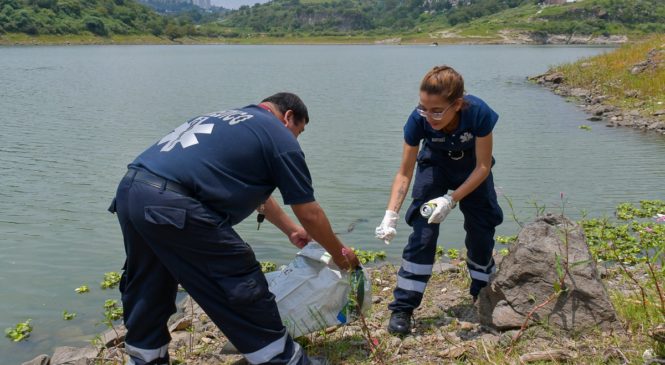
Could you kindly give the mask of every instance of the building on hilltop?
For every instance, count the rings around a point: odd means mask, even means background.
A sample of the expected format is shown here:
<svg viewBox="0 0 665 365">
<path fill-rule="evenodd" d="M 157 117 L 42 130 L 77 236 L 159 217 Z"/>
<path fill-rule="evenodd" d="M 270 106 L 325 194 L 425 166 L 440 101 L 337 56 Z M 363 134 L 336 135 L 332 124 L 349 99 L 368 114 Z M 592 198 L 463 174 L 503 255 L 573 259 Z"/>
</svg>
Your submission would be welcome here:
<svg viewBox="0 0 665 365">
<path fill-rule="evenodd" d="M 561 5 L 561 4 L 577 2 L 577 0 L 543 0 L 543 4 L 548 5 Z"/>
</svg>

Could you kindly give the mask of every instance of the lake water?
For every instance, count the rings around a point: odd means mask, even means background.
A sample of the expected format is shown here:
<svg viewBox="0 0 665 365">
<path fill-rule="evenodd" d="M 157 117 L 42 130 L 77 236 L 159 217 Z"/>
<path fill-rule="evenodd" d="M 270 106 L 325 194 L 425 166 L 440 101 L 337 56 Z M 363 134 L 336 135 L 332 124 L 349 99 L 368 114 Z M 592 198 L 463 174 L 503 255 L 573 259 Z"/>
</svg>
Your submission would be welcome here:
<svg viewBox="0 0 665 365">
<path fill-rule="evenodd" d="M 310 108 L 311 122 L 300 139 L 311 170 L 318 199 L 339 233 L 356 221 L 355 231 L 341 235 L 346 244 L 362 249 L 385 250 L 390 260 L 397 262 L 410 229 L 402 221 L 391 247 L 373 239 L 374 227 L 381 221 L 401 152 L 403 122 L 417 102 L 419 80 L 431 66 L 446 63 L 458 69 L 465 77 L 467 91 L 486 100 L 501 116 L 495 131 L 495 180 L 506 219 L 497 234 L 512 235 L 518 231 L 505 197 L 512 199 L 519 220 L 533 219 L 536 204 L 560 212 L 560 192 L 566 194 L 566 212 L 574 217 L 611 215 L 618 202 L 665 198 L 663 158 L 665 154 L 665 138 L 629 129 L 616 129 L 586 121 L 587 116 L 573 104 L 526 80 L 527 76 L 543 73 L 549 66 L 609 51 L 605 48 L 575 47 L 477 46 L 84 46 L 76 47 L 0 47 L 0 330 L 30 318 L 35 329 L 27 342 L 15 343 L 0 338 L 0 364 L 16 364 L 42 353 L 51 354 L 56 345 L 82 346 L 105 327 L 100 324 L 104 299 L 120 299 L 117 291 L 98 288 L 105 272 L 119 271 L 124 259 L 121 236 L 115 217 L 106 211 L 126 166 L 136 155 L 189 118 L 199 114 L 247 105 L 280 90 L 296 91 Z M 236 229 L 254 248 L 259 259 L 287 263 L 296 251 L 276 229 L 265 223 L 258 233 L 253 216 Z M 443 225 L 440 246 L 462 248 L 463 236 L 461 214 L 456 210 Z M 63 310 L 78 313 L 73 321 L 62 320 Z M 92 292 L 78 295 L 73 289 L 86 284 Z M 579 129 L 581 124 L 593 125 L 591 132 Z"/>
</svg>

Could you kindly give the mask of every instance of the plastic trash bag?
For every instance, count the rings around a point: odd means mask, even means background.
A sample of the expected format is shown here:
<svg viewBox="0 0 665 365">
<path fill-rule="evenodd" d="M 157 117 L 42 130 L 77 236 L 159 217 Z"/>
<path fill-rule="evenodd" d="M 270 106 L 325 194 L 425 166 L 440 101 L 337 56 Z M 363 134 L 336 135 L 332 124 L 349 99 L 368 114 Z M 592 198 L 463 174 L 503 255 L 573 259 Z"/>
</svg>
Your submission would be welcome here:
<svg viewBox="0 0 665 365">
<path fill-rule="evenodd" d="M 269 284 L 269 290 L 274 294 L 282 321 L 290 334 L 294 338 L 333 326 L 351 322 L 358 318 L 358 307 L 365 315 L 371 306 L 371 281 L 366 271 L 360 267 L 352 272 L 341 270 L 334 264 L 330 255 L 317 242 L 311 242 L 297 254 L 295 259 L 279 271 L 267 273 L 266 278 Z"/>
</svg>

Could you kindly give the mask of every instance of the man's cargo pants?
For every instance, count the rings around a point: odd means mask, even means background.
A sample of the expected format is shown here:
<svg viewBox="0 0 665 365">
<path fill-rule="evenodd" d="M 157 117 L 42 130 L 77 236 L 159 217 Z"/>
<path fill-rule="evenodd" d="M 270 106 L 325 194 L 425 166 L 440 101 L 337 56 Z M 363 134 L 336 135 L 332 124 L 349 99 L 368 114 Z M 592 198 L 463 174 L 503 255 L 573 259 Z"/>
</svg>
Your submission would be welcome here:
<svg viewBox="0 0 665 365">
<path fill-rule="evenodd" d="M 168 319 L 176 310 L 175 302 L 178 282 L 184 288 L 251 364 L 280 364 L 307 365 L 309 361 L 299 345 L 291 339 L 281 321 L 274 297 L 268 290 L 268 285 L 252 250 L 220 216 L 183 192 L 182 188 L 144 170 L 130 170 L 120 183 L 111 210 L 116 212 L 122 230 L 127 258 L 120 284 L 124 313 L 124 322 L 128 331 L 125 339 L 127 352 L 131 358 L 128 364 L 168 364 L 168 344 L 171 338 L 167 326 Z"/>
<path fill-rule="evenodd" d="M 428 224 L 426 219 L 419 214 L 421 205 L 431 199 L 445 195 L 450 190 L 456 189 L 465 181 L 475 166 L 475 153 L 473 149 L 448 153 L 448 151 L 434 151 L 425 144 L 418 155 L 416 175 L 412 193 L 413 201 L 405 214 L 405 220 L 413 229 L 402 255 L 402 263 L 398 274 L 396 287 L 394 291 L 394 300 L 389 306 L 389 310 L 410 313 L 420 305 L 428 281 L 432 273 L 440 224 Z M 494 246 L 495 227 L 503 221 L 503 213 L 497 202 L 492 173 L 490 173 L 486 180 L 471 193 L 459 202 L 459 208 L 464 215 L 465 243 L 467 251 L 467 266 L 471 277 L 470 294 L 475 297 L 488 282 L 489 276 L 495 269 L 492 253 Z"/>
</svg>

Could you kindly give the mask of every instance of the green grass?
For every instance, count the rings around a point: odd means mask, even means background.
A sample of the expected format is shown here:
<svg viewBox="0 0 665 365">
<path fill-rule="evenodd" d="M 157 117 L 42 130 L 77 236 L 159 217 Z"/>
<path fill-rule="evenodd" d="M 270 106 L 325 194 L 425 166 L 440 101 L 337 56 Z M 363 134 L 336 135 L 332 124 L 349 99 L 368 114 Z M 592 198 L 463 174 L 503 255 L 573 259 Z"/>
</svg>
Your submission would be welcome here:
<svg viewBox="0 0 665 365">
<path fill-rule="evenodd" d="M 554 70 L 564 73 L 567 85 L 594 90 L 610 97 L 609 103 L 625 108 L 637 108 L 639 104 L 645 103 L 639 107 L 646 113 L 652 113 L 657 110 L 665 109 L 665 69 L 662 62 L 665 62 L 665 35 L 655 35 L 641 42 L 628 44 L 612 52 L 580 60 L 574 63 L 558 66 Z M 634 75 L 630 73 L 633 65 L 646 60 L 648 51 L 655 49 L 657 54 L 655 60 L 660 62 L 662 66 Z M 626 93 L 630 91 L 637 91 L 637 97 L 629 97 Z"/>
</svg>

